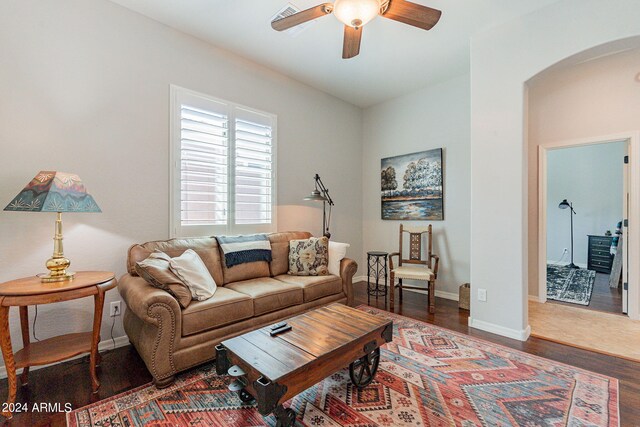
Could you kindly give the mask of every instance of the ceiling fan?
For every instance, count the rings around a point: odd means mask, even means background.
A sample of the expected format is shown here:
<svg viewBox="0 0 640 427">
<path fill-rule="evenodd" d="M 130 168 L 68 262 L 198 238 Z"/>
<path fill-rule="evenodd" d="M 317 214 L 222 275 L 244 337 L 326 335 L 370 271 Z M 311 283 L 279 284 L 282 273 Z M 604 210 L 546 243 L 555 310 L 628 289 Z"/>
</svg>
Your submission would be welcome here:
<svg viewBox="0 0 640 427">
<path fill-rule="evenodd" d="M 301 24 L 332 13 L 345 25 L 344 30 L 343 52 L 342 57 L 346 59 L 353 58 L 359 54 L 363 26 L 379 15 L 383 17 L 397 21 L 426 30 L 430 29 L 438 23 L 442 12 L 438 10 L 403 0 L 335 0 L 334 3 L 324 3 L 283 18 L 272 21 L 272 28 L 278 31 L 283 31 Z"/>
</svg>

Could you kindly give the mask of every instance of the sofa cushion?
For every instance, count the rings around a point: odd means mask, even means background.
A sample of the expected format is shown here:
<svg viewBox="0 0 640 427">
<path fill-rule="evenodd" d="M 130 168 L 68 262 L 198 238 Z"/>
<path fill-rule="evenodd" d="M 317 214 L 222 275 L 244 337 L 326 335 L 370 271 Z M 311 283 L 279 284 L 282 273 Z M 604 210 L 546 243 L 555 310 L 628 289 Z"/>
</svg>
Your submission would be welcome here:
<svg viewBox="0 0 640 427">
<path fill-rule="evenodd" d="M 222 263 L 220 257 L 220 252 L 217 240 L 213 237 L 200 237 L 198 238 L 182 238 L 159 241 L 153 241 L 141 244 L 136 244 L 131 246 L 128 252 L 127 269 L 130 275 L 137 275 L 135 268 L 135 263 L 146 259 L 153 252 L 157 250 L 165 253 L 173 258 L 181 255 L 188 249 L 192 249 L 197 253 L 204 263 L 212 277 L 217 284 L 223 283 Z"/>
<path fill-rule="evenodd" d="M 309 302 L 327 296 L 337 294 L 343 291 L 343 287 L 341 278 L 333 275 L 321 276 L 304 276 L 280 275 L 274 278 L 274 279 L 297 286 L 303 290 L 303 294 L 304 302 Z"/>
<path fill-rule="evenodd" d="M 289 267 L 289 244 L 290 240 L 299 239 L 308 239 L 312 235 L 308 232 L 276 232 L 278 233 L 273 233 L 268 236 L 271 243 L 272 255 L 272 260 L 270 264 L 270 272 L 272 277 L 288 273 Z"/>
<path fill-rule="evenodd" d="M 289 264 L 288 275 L 309 276 L 321 276 L 328 275 L 328 237 L 316 238 L 312 237 L 308 239 L 290 241 Z"/>
<path fill-rule="evenodd" d="M 155 255 L 163 258 L 168 261 L 171 270 L 184 284 L 188 286 L 194 300 L 202 301 L 211 298 L 218 287 L 201 259 L 196 252 L 191 249 L 187 249 L 183 254 L 178 257 L 170 258 L 168 255 L 161 252 L 154 252 Z"/>
<path fill-rule="evenodd" d="M 136 263 L 135 270 L 139 276 L 146 280 L 151 285 L 167 292 L 175 298 L 183 309 L 189 306 L 192 299 L 192 295 L 188 286 L 170 270 L 169 261 L 165 259 L 156 257 L 152 254 L 148 258 Z"/>
<path fill-rule="evenodd" d="M 249 318 L 253 317 L 253 302 L 250 296 L 224 287 L 218 287 L 212 297 L 203 301 L 193 301 L 186 309 L 182 310 L 182 336 L 187 336 L 233 323 Z"/>
<path fill-rule="evenodd" d="M 350 247 L 350 244 L 331 241 L 329 241 L 328 260 L 328 271 L 330 275 L 340 276 L 340 266 L 341 262 L 346 256 L 347 249 Z"/>
<path fill-rule="evenodd" d="M 223 255 L 219 258 L 221 258 L 223 277 L 225 286 L 228 284 L 258 278 L 269 278 L 270 276 L 269 263 L 265 261 L 259 261 L 240 264 L 232 267 L 227 267 Z"/>
<path fill-rule="evenodd" d="M 271 278 L 266 277 L 236 282 L 227 285 L 226 288 L 245 294 L 253 298 L 253 302 L 254 316 L 256 316 L 291 306 L 303 303 L 303 292 L 300 286 Z"/>
</svg>

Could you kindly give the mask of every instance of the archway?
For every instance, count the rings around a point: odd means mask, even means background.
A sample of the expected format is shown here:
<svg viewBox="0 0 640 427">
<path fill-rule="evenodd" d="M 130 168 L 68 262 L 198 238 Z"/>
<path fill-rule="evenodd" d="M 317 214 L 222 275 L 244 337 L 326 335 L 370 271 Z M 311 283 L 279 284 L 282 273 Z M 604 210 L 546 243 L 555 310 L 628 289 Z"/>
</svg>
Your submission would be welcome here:
<svg viewBox="0 0 640 427">
<path fill-rule="evenodd" d="M 472 165 L 471 273 L 472 295 L 477 295 L 478 288 L 487 290 L 487 301 L 483 302 L 473 299 L 469 324 L 474 327 L 525 341 L 530 333 L 527 308 L 528 292 L 528 200 L 526 118 L 527 93 L 526 82 L 546 69 L 576 54 L 605 44 L 640 35 L 640 22 L 633 17 L 640 15 L 640 4 L 632 1 L 620 1 L 612 5 L 593 0 L 589 1 L 562 1 L 478 35 L 472 41 L 471 87 L 472 105 L 471 159 Z"/>
</svg>

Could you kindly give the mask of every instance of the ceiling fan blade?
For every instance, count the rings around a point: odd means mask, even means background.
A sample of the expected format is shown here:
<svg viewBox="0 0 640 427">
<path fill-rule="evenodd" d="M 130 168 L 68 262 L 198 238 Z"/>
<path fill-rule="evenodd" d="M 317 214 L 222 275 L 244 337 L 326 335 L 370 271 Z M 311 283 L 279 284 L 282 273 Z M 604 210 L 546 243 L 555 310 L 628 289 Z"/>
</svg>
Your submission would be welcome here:
<svg viewBox="0 0 640 427">
<path fill-rule="evenodd" d="M 360 47 L 362 34 L 362 27 L 355 28 L 347 25 L 344 25 L 344 30 L 343 51 L 342 58 L 345 59 L 353 58 L 359 54 Z"/>
<path fill-rule="evenodd" d="M 390 0 L 388 8 L 382 16 L 394 20 L 426 30 L 429 30 L 436 25 L 440 18 L 442 13 L 440 10 L 435 9 L 409 2 L 405 0 Z"/>
<path fill-rule="evenodd" d="M 310 8 L 278 20 L 272 21 L 271 25 L 274 30 L 283 31 L 306 22 L 326 15 L 332 13 L 333 9 L 333 3 L 325 3 L 320 5 Z"/>
</svg>

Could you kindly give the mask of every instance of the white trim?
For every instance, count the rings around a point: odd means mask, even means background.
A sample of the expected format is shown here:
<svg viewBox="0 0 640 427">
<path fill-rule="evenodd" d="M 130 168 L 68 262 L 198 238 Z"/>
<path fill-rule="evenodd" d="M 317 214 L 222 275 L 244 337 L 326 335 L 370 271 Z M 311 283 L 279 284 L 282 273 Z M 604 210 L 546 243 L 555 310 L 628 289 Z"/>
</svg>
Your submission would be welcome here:
<svg viewBox="0 0 640 427">
<path fill-rule="evenodd" d="M 563 262 L 565 261 L 560 262 L 552 260 L 547 260 L 547 264 L 552 265 L 565 266 L 569 265 L 569 262 Z M 577 263 L 574 264 L 580 268 L 587 269 L 587 264 Z"/>
<path fill-rule="evenodd" d="M 539 165 L 538 182 L 538 273 L 539 284 L 538 296 L 539 302 L 544 303 L 547 301 L 547 265 L 546 267 L 547 255 L 546 246 L 547 244 L 546 231 L 547 217 L 547 160 L 546 151 L 543 146 L 538 146 L 538 161 Z M 544 264 L 541 260 L 545 260 Z"/>
<path fill-rule="evenodd" d="M 623 133 L 579 139 L 558 141 L 538 146 L 538 261 L 539 281 L 538 286 L 540 302 L 546 302 L 546 264 L 547 260 L 546 245 L 547 220 L 546 215 L 547 205 L 546 201 L 547 193 L 547 152 L 555 149 L 599 144 L 611 142 L 628 141 L 629 169 L 629 211 L 630 227 L 628 227 L 628 243 L 629 253 L 634 255 L 628 258 L 628 279 L 629 287 L 628 294 L 629 318 L 640 321 L 640 255 L 640 227 L 633 223 L 640 217 L 640 131 L 628 131 Z"/>
<path fill-rule="evenodd" d="M 459 301 L 459 295 L 455 293 L 445 291 L 437 290 L 435 292 L 435 296 L 441 298 L 454 301 Z M 425 290 L 411 289 L 405 289 L 404 291 L 408 292 L 412 292 L 426 295 L 428 293 L 426 289 Z"/>
<path fill-rule="evenodd" d="M 531 327 L 528 325 L 526 329 L 521 330 L 517 330 L 498 325 L 491 323 L 479 320 L 468 317 L 468 325 L 473 328 L 496 334 L 521 341 L 527 341 L 530 335 L 531 331 Z"/>
<path fill-rule="evenodd" d="M 128 345 L 130 341 L 126 335 L 114 338 L 115 342 L 115 348 L 112 339 L 103 340 L 99 343 L 98 347 L 99 351 L 111 350 Z M 62 363 L 72 360 L 78 359 L 86 356 L 88 354 L 84 353 L 64 360 L 59 362 L 54 363 L 45 365 L 33 366 L 30 367 L 30 371 L 32 371 L 48 367 Z M 0 379 L 7 378 L 7 372 L 5 366 L 0 366 Z M 18 374 L 23 371 L 20 369 L 16 371 Z"/>
<path fill-rule="evenodd" d="M 174 184 L 179 174 L 179 161 L 180 157 L 178 149 L 179 145 L 174 143 L 174 141 L 179 141 L 180 137 L 180 132 L 178 108 L 179 108 L 178 93 L 181 88 L 172 84 L 170 86 L 169 131 L 169 139 L 168 143 L 169 153 L 169 229 L 169 237 L 174 238 L 179 234 L 176 224 L 178 223 L 180 217 L 180 213 L 178 208 L 180 199 L 180 187 Z"/>
<path fill-rule="evenodd" d="M 441 298 L 449 300 L 459 301 L 459 296 L 457 293 L 444 291 L 440 290 L 435 290 L 435 296 Z M 353 284 L 354 283 L 362 281 L 367 282 L 367 278 L 366 274 L 361 276 L 355 276 L 352 280 Z M 413 292 L 423 294 L 427 294 L 426 289 L 424 291 L 420 290 L 412 289 L 404 289 L 408 292 Z M 375 278 L 372 278 L 372 281 L 375 281 Z M 388 283 L 386 287 L 389 287 Z"/>
<path fill-rule="evenodd" d="M 441 298 L 455 301 L 459 301 L 459 294 L 450 292 L 436 290 L 435 292 L 435 296 Z"/>
<path fill-rule="evenodd" d="M 630 159 L 629 166 L 629 175 L 628 185 L 629 197 L 628 214 L 630 225 L 627 230 L 628 241 L 627 245 L 628 253 L 633 255 L 628 257 L 628 309 L 628 316 L 634 320 L 640 320 L 640 132 L 633 132 L 631 135 L 628 154 Z"/>
</svg>

